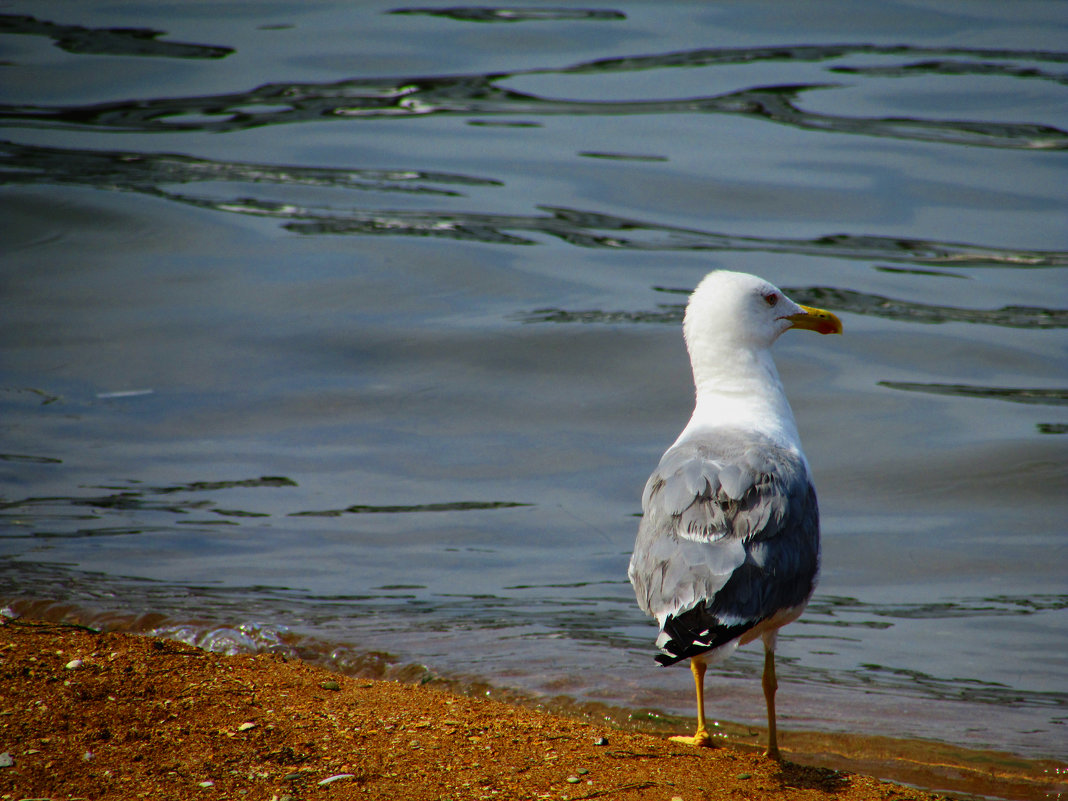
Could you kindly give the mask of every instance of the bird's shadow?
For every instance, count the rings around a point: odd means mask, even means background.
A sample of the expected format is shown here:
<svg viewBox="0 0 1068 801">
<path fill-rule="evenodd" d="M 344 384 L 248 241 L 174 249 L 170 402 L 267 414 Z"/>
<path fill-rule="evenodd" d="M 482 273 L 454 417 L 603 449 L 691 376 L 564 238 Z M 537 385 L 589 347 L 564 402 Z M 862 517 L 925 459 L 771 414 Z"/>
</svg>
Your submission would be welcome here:
<svg viewBox="0 0 1068 801">
<path fill-rule="evenodd" d="M 846 790 L 849 785 L 846 775 L 832 769 L 798 764 L 789 762 L 782 762 L 776 777 L 783 786 L 804 789 L 814 789 L 829 793 L 837 793 Z"/>
</svg>

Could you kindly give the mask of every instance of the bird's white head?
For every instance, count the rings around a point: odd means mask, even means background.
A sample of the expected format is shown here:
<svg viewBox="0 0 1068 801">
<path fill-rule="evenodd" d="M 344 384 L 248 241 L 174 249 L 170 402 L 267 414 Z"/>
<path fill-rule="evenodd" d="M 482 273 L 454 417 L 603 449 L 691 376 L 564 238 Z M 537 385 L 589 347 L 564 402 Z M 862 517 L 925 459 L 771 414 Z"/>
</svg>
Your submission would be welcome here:
<svg viewBox="0 0 1068 801">
<path fill-rule="evenodd" d="M 770 352 L 770 347 L 781 334 L 791 328 L 801 328 L 824 333 L 840 333 L 843 327 L 837 317 L 829 312 L 799 305 L 784 295 L 777 287 L 753 275 L 717 270 L 705 277 L 691 295 L 684 318 L 684 334 L 692 365 L 696 390 L 696 406 L 693 416 L 678 441 L 710 428 L 732 426 L 761 431 L 784 446 L 801 449 L 793 417 Z"/>
<path fill-rule="evenodd" d="M 824 333 L 842 333 L 842 323 L 830 312 L 797 304 L 771 283 L 753 275 L 727 271 L 713 271 L 705 277 L 690 296 L 684 319 L 684 335 L 690 351 L 713 352 L 726 349 L 755 351 L 769 348 L 782 333 L 791 328 L 801 328 Z"/>
</svg>

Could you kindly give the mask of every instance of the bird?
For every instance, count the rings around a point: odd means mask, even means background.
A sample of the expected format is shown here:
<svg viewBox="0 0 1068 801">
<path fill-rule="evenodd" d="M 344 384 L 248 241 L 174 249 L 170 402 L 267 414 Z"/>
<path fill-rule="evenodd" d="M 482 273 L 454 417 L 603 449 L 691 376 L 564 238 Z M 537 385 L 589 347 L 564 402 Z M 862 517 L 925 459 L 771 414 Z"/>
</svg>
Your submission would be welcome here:
<svg viewBox="0 0 1068 801">
<path fill-rule="evenodd" d="M 767 708 L 769 757 L 780 761 L 775 706 L 777 685 L 774 654 L 778 630 L 801 615 L 816 586 L 820 563 L 819 513 L 813 482 L 796 424 L 769 348 L 788 329 L 810 330 L 822 334 L 842 333 L 842 321 L 831 312 L 797 304 L 773 284 L 749 274 L 717 269 L 704 277 L 688 299 L 682 330 L 691 363 L 697 398 L 691 419 L 648 479 L 641 498 L 643 513 L 627 573 L 641 609 L 659 623 L 656 661 L 665 667 L 689 659 L 697 697 L 697 727 L 694 735 L 671 738 L 698 747 L 714 744 L 705 720 L 704 677 L 707 666 L 725 659 L 739 646 L 761 638 L 765 653 L 762 683 Z"/>
</svg>

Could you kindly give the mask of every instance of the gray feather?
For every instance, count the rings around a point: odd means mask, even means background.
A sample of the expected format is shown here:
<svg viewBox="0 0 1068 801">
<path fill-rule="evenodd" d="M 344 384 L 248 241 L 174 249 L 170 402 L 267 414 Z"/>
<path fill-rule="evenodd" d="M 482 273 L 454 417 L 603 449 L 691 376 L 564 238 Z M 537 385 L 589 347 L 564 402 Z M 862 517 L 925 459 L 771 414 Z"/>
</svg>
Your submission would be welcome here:
<svg viewBox="0 0 1068 801">
<path fill-rule="evenodd" d="M 753 625 L 781 609 L 805 603 L 813 588 L 818 567 L 818 510 L 804 458 L 762 435 L 734 430 L 720 430 L 679 444 L 666 451 L 643 493 L 643 515 L 628 572 L 641 608 L 664 624 L 665 620 L 702 605 L 700 614 L 714 625 L 736 626 L 750 620 Z"/>
</svg>

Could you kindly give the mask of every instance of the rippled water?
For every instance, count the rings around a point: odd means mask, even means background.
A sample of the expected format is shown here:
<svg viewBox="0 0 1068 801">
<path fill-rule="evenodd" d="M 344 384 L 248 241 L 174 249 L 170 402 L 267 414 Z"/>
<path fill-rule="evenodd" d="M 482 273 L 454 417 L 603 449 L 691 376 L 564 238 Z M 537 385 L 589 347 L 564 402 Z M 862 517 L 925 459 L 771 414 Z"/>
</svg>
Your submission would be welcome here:
<svg viewBox="0 0 1068 801">
<path fill-rule="evenodd" d="M 781 636 L 780 710 L 786 743 L 806 731 L 916 738 L 1032 759 L 1067 759 L 1066 538 L 1068 513 L 1068 266 L 1065 18 L 1058 4 L 624 3 L 590 9 L 199 3 L 90 8 L 55 2 L 11 3 L 0 16 L 0 244 L 0 605 L 170 635 L 222 649 L 283 649 L 342 669 L 429 674 L 533 695 L 683 717 L 693 715 L 688 671 L 655 668 L 652 625 L 639 612 L 624 576 L 646 476 L 688 418 L 693 394 L 679 326 L 686 293 L 715 266 L 756 272 L 845 320 L 844 338 L 785 336 L 776 353 L 819 485 L 824 531 L 824 577 L 808 613 Z M 708 685 L 711 714 L 747 726 L 763 723 L 759 649 L 746 649 L 718 668 Z"/>
</svg>

